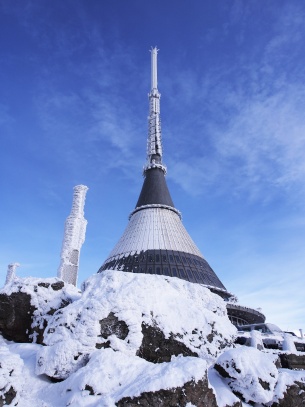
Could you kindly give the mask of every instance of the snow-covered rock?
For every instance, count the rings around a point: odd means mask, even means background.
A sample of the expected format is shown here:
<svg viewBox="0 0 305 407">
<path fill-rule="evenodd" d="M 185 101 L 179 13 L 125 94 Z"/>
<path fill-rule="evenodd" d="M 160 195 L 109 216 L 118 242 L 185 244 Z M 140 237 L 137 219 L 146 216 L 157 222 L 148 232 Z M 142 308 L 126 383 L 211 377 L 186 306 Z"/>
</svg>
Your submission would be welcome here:
<svg viewBox="0 0 305 407">
<path fill-rule="evenodd" d="M 262 339 L 261 334 L 260 332 L 256 330 L 252 330 L 250 334 L 251 341 L 250 342 L 251 346 L 259 350 L 263 350 L 264 348 L 263 342 Z"/>
<path fill-rule="evenodd" d="M 56 378 L 64 379 L 87 363 L 90 354 L 96 349 L 109 348 L 133 356 L 137 355 L 149 361 L 158 362 L 169 361 L 171 357 L 181 354 L 186 356 L 193 355 L 208 360 L 211 364 L 226 346 L 231 346 L 236 330 L 228 319 L 224 301 L 204 287 L 174 278 L 141 274 L 126 273 L 118 271 L 108 271 L 90 277 L 85 283 L 82 297 L 65 308 L 56 312 L 48 324 L 43 340 L 47 346 L 40 351 L 37 362 L 37 374 L 43 373 Z"/>
<path fill-rule="evenodd" d="M 274 395 L 272 400 L 271 407 L 303 407 L 305 404 L 305 371 L 293 371 L 284 369 L 280 369 L 279 375 L 277 383 L 275 388 Z"/>
<path fill-rule="evenodd" d="M 273 392 L 278 378 L 278 371 L 275 365 L 278 356 L 272 354 L 264 353 L 252 347 L 239 347 L 239 348 L 227 350 L 216 360 L 215 369 L 225 378 L 227 383 L 235 394 L 242 398 L 244 401 L 254 403 L 267 403 L 271 401 L 273 396 Z"/>
<path fill-rule="evenodd" d="M 30 278 L 15 278 L 3 287 L 0 291 L 0 330 L 2 334 L 6 339 L 18 342 L 32 342 L 43 343 L 43 333 L 48 321 L 55 311 L 65 306 L 79 298 L 80 294 L 77 288 L 56 278 L 49 278 L 45 279 L 28 277 Z"/>
<path fill-rule="evenodd" d="M 62 394 L 66 394 L 66 403 L 70 406 L 102 406 L 106 407 L 121 406 L 165 406 L 174 405 L 185 406 L 189 402 L 196 406 L 217 407 L 214 394 L 207 381 L 207 361 L 198 358 L 186 357 L 177 357 L 168 363 L 154 364 L 137 357 L 126 354 L 120 351 L 114 351 L 110 349 L 104 349 L 93 352 L 87 365 L 80 369 L 57 387 L 62 389 Z M 70 392 L 64 392 L 63 389 L 70 389 Z"/>
<path fill-rule="evenodd" d="M 293 337 L 292 335 L 288 333 L 284 333 L 284 338 L 282 346 L 283 351 L 287 351 L 289 352 L 296 353 L 296 347 L 294 342 Z"/>
<path fill-rule="evenodd" d="M 6 345 L 2 342 L 0 345 L 0 406 L 6 405 L 15 406 L 17 405 L 20 399 L 20 394 L 22 387 L 23 382 L 22 377 L 23 362 L 21 358 L 17 355 L 11 353 Z"/>
</svg>

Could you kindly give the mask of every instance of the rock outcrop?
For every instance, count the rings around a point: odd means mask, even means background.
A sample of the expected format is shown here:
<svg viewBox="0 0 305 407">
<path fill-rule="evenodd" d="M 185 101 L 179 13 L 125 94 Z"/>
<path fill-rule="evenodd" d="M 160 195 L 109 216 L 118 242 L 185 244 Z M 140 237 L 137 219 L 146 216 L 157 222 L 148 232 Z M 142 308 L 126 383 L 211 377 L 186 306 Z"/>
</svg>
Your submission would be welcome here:
<svg viewBox="0 0 305 407">
<path fill-rule="evenodd" d="M 296 381 L 295 383 L 287 388 L 282 399 L 280 399 L 273 403 L 271 407 L 304 407 L 305 405 L 305 383 L 303 382 Z"/>
<path fill-rule="evenodd" d="M 134 397 L 127 397 L 123 398 L 116 403 L 116 407 L 149 407 L 153 406 L 164 407 L 173 406 L 180 407 L 184 407 L 190 404 L 199 407 L 217 407 L 215 396 L 211 388 L 209 387 L 207 379 L 203 379 L 196 382 L 193 380 L 184 384 L 182 387 L 176 387 L 169 389 L 162 389 L 152 392 L 143 392 L 140 396 Z"/>
<path fill-rule="evenodd" d="M 1 343 L 0 346 L 0 407 L 7 405 L 13 406 L 17 406 L 20 396 L 22 381 L 22 370 L 24 366 L 23 362 L 19 356 L 11 353 L 8 348 L 5 344 Z"/>
<path fill-rule="evenodd" d="M 43 336 L 44 330 L 50 318 L 57 310 L 62 308 L 79 298 L 80 294 L 74 286 L 67 284 L 56 278 L 45 279 L 31 278 L 15 278 L 0 291 L 0 331 L 4 338 L 10 340 L 17 342 L 30 342 L 43 343 Z"/>
<path fill-rule="evenodd" d="M 248 403 L 267 403 L 272 400 L 276 383 L 278 378 L 278 371 L 275 365 L 278 356 L 264 353 L 254 348 L 240 347 L 241 348 L 231 349 L 223 353 L 218 359 L 214 367 L 223 378 L 232 390 L 232 392 L 244 401 Z"/>
<path fill-rule="evenodd" d="M 81 299 L 58 311 L 49 321 L 43 340 L 47 346 L 39 354 L 37 371 L 57 379 L 64 379 L 84 365 L 90 354 L 96 349 L 109 348 L 122 351 L 155 363 L 169 362 L 174 355 L 195 356 L 212 360 L 227 346 L 232 344 L 236 330 L 227 318 L 225 303 L 220 297 L 210 292 L 207 288 L 178 279 L 161 276 L 154 276 L 110 271 L 90 277 L 84 285 L 85 289 Z"/>
</svg>

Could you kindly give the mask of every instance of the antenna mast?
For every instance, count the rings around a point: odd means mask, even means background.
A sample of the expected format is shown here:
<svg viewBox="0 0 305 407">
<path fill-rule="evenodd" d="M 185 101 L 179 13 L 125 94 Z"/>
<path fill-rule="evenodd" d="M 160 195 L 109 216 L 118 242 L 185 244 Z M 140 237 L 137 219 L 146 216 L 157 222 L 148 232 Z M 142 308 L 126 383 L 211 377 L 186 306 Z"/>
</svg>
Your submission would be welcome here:
<svg viewBox="0 0 305 407">
<path fill-rule="evenodd" d="M 156 46 L 150 50 L 151 54 L 151 90 L 148 95 L 149 99 L 148 135 L 147 146 L 147 164 L 144 169 L 144 173 L 148 169 L 157 167 L 162 169 L 166 174 L 166 167 L 162 165 L 162 147 L 161 130 L 160 107 L 160 99 L 161 95 L 158 90 L 157 71 L 157 58 L 158 50 Z"/>
</svg>

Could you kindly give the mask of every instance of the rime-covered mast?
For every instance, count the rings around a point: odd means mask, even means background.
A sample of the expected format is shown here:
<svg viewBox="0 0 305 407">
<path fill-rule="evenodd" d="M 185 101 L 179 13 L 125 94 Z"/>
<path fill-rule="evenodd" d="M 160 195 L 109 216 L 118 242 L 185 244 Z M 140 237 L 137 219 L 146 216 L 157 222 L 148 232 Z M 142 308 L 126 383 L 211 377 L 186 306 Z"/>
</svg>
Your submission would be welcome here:
<svg viewBox="0 0 305 407">
<path fill-rule="evenodd" d="M 21 265 L 18 263 L 12 263 L 8 265 L 6 280 L 5 284 L 8 284 L 14 280 L 16 276 L 16 269 Z"/>
<path fill-rule="evenodd" d="M 79 185 L 74 187 L 73 201 L 71 213 L 67 218 L 65 224 L 65 228 L 61 254 L 61 262 L 58 271 L 58 277 L 66 282 L 76 286 L 78 273 L 79 264 L 80 250 L 85 240 L 87 221 L 84 217 L 84 211 L 85 199 L 88 187 L 84 185 Z"/>
<path fill-rule="evenodd" d="M 148 169 L 157 167 L 162 169 L 165 174 L 166 168 L 162 164 L 162 145 L 161 130 L 160 107 L 160 101 L 161 95 L 158 90 L 157 73 L 157 57 L 158 51 L 157 47 L 151 48 L 151 90 L 148 96 L 149 98 L 148 136 L 147 145 L 147 163 L 143 171 L 149 170 Z"/>
</svg>

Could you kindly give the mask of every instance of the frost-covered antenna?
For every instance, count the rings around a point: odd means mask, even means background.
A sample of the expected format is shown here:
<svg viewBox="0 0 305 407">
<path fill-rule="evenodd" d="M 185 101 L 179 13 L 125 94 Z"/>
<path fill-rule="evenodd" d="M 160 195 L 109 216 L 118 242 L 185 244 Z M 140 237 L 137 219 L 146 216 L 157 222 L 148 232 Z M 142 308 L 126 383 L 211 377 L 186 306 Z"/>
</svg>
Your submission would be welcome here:
<svg viewBox="0 0 305 407">
<path fill-rule="evenodd" d="M 76 286 L 77 282 L 79 263 L 80 251 L 85 239 L 87 221 L 84 217 L 84 211 L 85 199 L 88 187 L 84 185 L 78 185 L 74 187 L 74 191 L 71 214 L 66 219 L 61 255 L 61 260 L 57 275 L 61 279 L 66 282 Z"/>
<path fill-rule="evenodd" d="M 149 123 L 148 129 L 147 152 L 147 164 L 144 169 L 144 172 L 151 168 L 158 167 L 162 169 L 166 174 L 166 167 L 162 163 L 162 147 L 161 130 L 160 107 L 160 99 L 161 95 L 158 90 L 157 71 L 157 57 L 158 51 L 157 47 L 152 47 L 151 51 L 151 90 L 148 95 L 149 99 L 149 115 L 148 119 Z"/>
<path fill-rule="evenodd" d="M 6 280 L 6 283 L 4 284 L 8 284 L 14 280 L 16 276 L 16 269 L 21 265 L 18 263 L 12 263 L 8 265 Z"/>
</svg>

